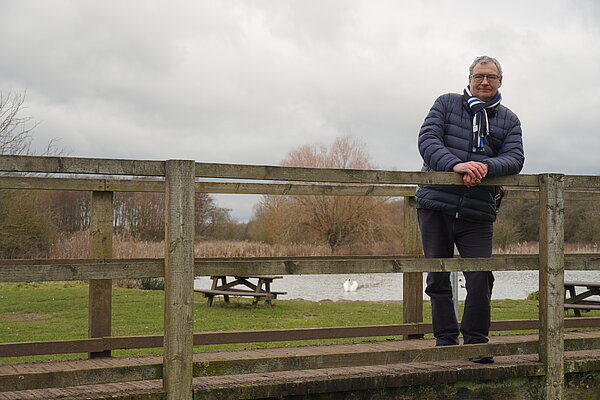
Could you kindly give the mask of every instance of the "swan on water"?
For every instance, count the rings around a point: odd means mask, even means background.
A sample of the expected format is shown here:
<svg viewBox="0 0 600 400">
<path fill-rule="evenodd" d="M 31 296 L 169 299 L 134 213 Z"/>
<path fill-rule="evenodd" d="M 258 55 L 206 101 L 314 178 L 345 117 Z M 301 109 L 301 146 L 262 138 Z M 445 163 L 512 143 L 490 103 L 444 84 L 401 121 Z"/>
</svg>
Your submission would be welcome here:
<svg viewBox="0 0 600 400">
<path fill-rule="evenodd" d="M 348 278 L 344 283 L 343 285 L 344 291 L 356 291 L 358 287 L 358 283 Z"/>
</svg>

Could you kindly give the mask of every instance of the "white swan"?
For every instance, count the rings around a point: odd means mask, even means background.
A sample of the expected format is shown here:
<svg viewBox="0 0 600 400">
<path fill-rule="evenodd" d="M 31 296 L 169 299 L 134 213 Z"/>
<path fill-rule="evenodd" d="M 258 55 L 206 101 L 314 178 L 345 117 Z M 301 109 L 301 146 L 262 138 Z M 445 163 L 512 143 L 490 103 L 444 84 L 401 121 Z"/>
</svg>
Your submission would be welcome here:
<svg viewBox="0 0 600 400">
<path fill-rule="evenodd" d="M 358 283 L 356 281 L 352 281 L 349 277 L 344 283 L 343 285 L 344 291 L 356 291 L 358 287 Z"/>
</svg>

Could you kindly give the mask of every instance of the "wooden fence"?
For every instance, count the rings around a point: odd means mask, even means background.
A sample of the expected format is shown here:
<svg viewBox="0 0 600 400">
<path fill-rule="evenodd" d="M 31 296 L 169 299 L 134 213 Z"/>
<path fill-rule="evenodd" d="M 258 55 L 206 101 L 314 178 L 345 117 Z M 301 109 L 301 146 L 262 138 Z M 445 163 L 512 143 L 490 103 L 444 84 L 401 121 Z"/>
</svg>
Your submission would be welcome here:
<svg viewBox="0 0 600 400">
<path fill-rule="evenodd" d="M 538 200 L 540 205 L 540 247 L 538 255 L 501 255 L 486 259 L 426 259 L 422 257 L 414 207 L 414 184 L 463 184 L 459 174 L 370 170 L 309 168 L 201 163 L 185 160 L 150 161 L 58 157 L 0 156 L 0 189 L 55 190 L 83 190 L 92 192 L 91 259 L 0 260 L 0 282 L 89 280 L 89 339 L 0 344 L 1 357 L 87 352 L 92 357 L 110 357 L 111 350 L 129 348 L 164 347 L 162 374 L 130 376 L 130 380 L 161 376 L 168 400 L 189 397 L 192 381 L 192 354 L 194 345 L 289 340 L 398 335 L 413 338 L 431 332 L 431 325 L 423 323 L 422 273 L 428 271 L 540 270 L 540 320 L 493 321 L 492 330 L 539 329 L 539 359 L 544 365 L 546 399 L 562 398 L 564 377 L 563 356 L 564 352 L 563 327 L 600 326 L 600 318 L 564 318 L 564 270 L 600 270 L 600 257 L 596 254 L 564 255 L 563 223 L 565 199 L 600 200 L 600 177 L 551 174 L 509 176 L 486 179 L 482 184 L 509 186 L 508 196 Z M 401 196 L 405 198 L 405 254 L 396 256 L 236 258 L 194 258 L 194 192 L 292 195 Z M 404 324 L 396 325 L 236 332 L 193 333 L 193 276 L 224 275 L 276 274 L 396 273 L 404 273 L 403 309 Z M 113 193 L 119 191 L 166 192 L 165 255 L 159 259 L 112 259 L 112 205 Z M 111 337 L 111 279 L 163 277 L 165 281 L 164 336 Z M 577 347 L 598 348 L 598 339 Z M 218 181 L 214 179 L 233 179 L 241 182 Z M 198 178 L 211 178 L 210 182 Z"/>
</svg>

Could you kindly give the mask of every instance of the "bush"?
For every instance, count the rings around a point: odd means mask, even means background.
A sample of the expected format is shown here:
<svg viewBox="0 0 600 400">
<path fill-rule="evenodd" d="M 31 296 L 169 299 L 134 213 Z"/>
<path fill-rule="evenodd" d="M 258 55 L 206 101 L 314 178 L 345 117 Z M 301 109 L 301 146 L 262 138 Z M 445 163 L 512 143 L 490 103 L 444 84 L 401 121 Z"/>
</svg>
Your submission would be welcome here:
<svg viewBox="0 0 600 400">
<path fill-rule="evenodd" d="M 47 192 L 31 191 L 2 190 L 0 194 L 0 258 L 34 258 L 46 255 L 54 242 L 56 234 L 56 230 Z"/>
<path fill-rule="evenodd" d="M 137 280 L 139 288 L 143 290 L 164 290 L 164 279 L 161 277 L 158 277 L 154 278 L 142 278 Z"/>
<path fill-rule="evenodd" d="M 493 240 L 494 245 L 503 248 L 512 243 L 520 242 L 521 236 L 518 228 L 515 224 L 508 220 L 499 218 L 494 225 L 494 229 Z"/>
</svg>

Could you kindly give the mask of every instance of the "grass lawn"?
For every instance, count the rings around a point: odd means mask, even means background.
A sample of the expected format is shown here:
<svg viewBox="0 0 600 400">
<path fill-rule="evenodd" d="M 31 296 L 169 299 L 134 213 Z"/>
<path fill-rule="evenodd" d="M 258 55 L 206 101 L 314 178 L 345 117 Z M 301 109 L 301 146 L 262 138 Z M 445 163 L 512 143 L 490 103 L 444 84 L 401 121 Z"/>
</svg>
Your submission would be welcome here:
<svg viewBox="0 0 600 400">
<path fill-rule="evenodd" d="M 271 329 L 390 324 L 402 324 L 402 304 L 398 302 L 371 302 L 359 301 L 345 302 L 289 300 L 274 300 L 274 307 L 266 307 L 262 301 L 256 309 L 250 309 L 250 299 L 232 297 L 231 304 L 226 304 L 219 298 L 215 299 L 213 307 L 207 309 L 204 295 L 195 292 L 194 315 L 194 332 L 209 331 Z M 87 284 L 78 282 L 45 282 L 41 283 L 0 283 L 0 343 L 53 340 L 79 339 L 87 337 Z M 115 286 L 113 290 L 113 336 L 151 335 L 163 333 L 163 292 L 123 288 Z M 492 320 L 538 318 L 537 300 L 494 300 L 492 304 Z M 196 351 L 230 348 L 240 348 L 335 342 L 340 341 L 355 341 L 359 339 L 337 339 L 297 342 L 256 343 L 214 346 L 197 346 Z M 0 359 L 0 363 L 54 359 L 83 358 L 85 354 L 58 355 Z M 160 354 L 161 349 L 135 349 L 114 351 L 115 356 L 128 355 Z M 430 308 L 426 304 L 424 320 L 431 321 Z M 584 314 L 590 316 L 600 316 L 600 310 Z"/>
</svg>

